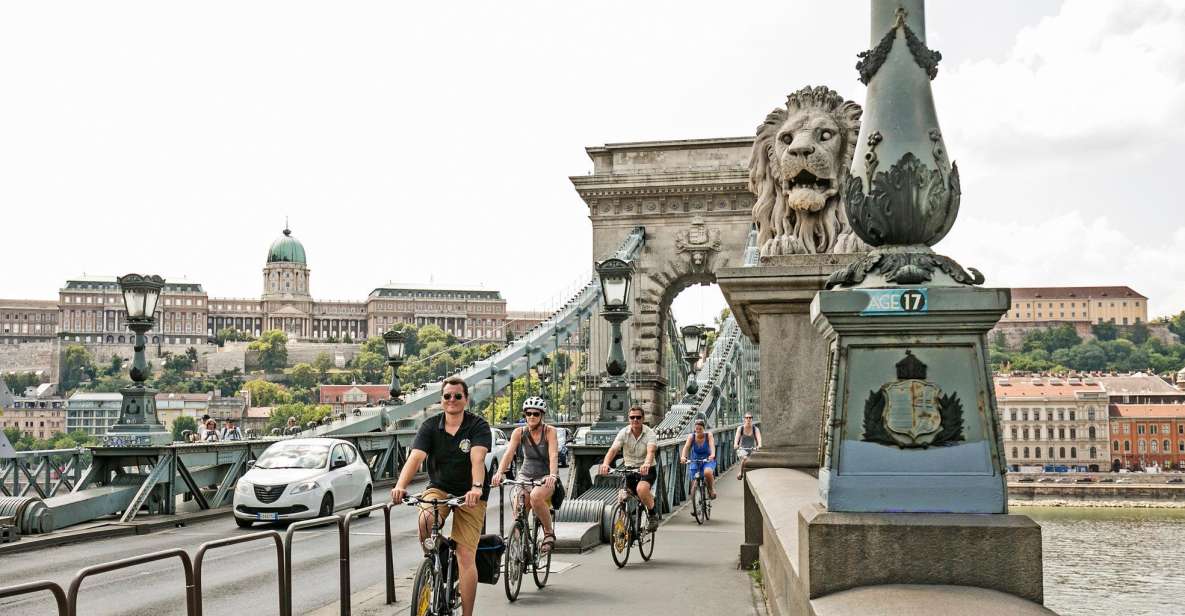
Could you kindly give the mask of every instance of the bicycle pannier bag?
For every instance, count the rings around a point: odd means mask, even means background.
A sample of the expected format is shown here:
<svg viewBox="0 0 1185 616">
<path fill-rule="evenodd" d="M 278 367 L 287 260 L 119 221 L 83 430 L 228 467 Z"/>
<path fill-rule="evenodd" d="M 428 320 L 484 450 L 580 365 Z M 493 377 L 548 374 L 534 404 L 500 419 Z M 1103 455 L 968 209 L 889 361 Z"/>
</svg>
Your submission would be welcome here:
<svg viewBox="0 0 1185 616">
<path fill-rule="evenodd" d="M 501 561 L 505 547 L 502 537 L 496 534 L 485 534 L 480 537 L 476 553 L 476 565 L 479 583 L 496 584 L 499 579 Z"/>
</svg>

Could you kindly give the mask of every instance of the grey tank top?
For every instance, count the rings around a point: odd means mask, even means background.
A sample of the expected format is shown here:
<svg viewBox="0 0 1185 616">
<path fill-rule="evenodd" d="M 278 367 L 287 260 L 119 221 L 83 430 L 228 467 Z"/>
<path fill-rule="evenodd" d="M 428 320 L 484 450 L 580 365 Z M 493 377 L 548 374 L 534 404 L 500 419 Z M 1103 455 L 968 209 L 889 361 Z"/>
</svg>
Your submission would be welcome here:
<svg viewBox="0 0 1185 616">
<path fill-rule="evenodd" d="M 521 477 L 533 480 L 538 480 L 549 474 L 550 468 L 549 443 L 547 437 L 547 426 L 545 425 L 541 431 L 540 442 L 532 444 L 529 428 L 523 427 L 520 434 L 521 438 L 519 448 L 523 454 L 523 463 L 520 472 Z"/>
<path fill-rule="evenodd" d="M 737 429 L 740 431 L 740 448 L 751 449 L 756 448 L 756 428 L 754 427 L 752 434 L 745 434 L 743 427 Z"/>
</svg>

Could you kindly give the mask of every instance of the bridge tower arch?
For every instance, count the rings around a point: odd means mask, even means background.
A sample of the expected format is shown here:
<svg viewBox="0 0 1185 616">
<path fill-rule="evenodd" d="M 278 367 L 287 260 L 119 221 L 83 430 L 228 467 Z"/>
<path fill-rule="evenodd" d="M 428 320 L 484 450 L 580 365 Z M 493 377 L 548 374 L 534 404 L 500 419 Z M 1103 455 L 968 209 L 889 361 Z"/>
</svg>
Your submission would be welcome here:
<svg viewBox="0 0 1185 616">
<path fill-rule="evenodd" d="M 748 188 L 748 166 L 753 137 L 623 143 L 585 148 L 594 166 L 591 174 L 569 178 L 588 207 L 593 236 L 593 261 L 611 257 L 636 226 L 645 227 L 645 246 L 635 258 L 632 317 L 623 325 L 623 341 L 632 396 L 645 409 L 651 426 L 663 418 L 669 402 L 666 358 L 662 350 L 668 342 L 666 320 L 672 301 L 681 291 L 695 284 L 715 284 L 717 270 L 743 265 L 755 198 Z M 592 319 L 583 420 L 599 419 L 600 397 L 596 386 L 602 377 L 609 344 L 609 326 L 595 314 Z"/>
</svg>

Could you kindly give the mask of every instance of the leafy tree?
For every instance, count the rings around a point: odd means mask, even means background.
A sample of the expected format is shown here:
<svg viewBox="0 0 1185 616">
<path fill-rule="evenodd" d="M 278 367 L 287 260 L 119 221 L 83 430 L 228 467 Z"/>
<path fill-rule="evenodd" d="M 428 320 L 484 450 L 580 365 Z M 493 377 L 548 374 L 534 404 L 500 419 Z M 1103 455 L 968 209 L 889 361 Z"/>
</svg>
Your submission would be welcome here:
<svg viewBox="0 0 1185 616">
<path fill-rule="evenodd" d="M 37 374 L 33 372 L 18 373 L 14 372 L 5 374 L 3 378 L 9 390 L 16 395 L 23 395 L 24 391 L 29 387 L 36 387 L 42 383 L 42 378 Z"/>
<path fill-rule="evenodd" d="M 334 367 L 334 361 L 327 352 L 321 352 L 316 357 L 314 361 L 313 366 L 317 373 L 317 378 L 319 383 L 324 383 L 330 370 Z"/>
<path fill-rule="evenodd" d="M 268 371 L 276 371 L 284 367 L 287 362 L 287 337 L 285 333 L 279 330 L 270 330 L 263 332 L 259 339 L 249 344 L 247 349 L 259 352 L 259 360 L 262 367 Z"/>
<path fill-rule="evenodd" d="M 317 372 L 311 364 L 301 362 L 295 365 L 289 372 L 289 381 L 292 387 L 298 389 L 304 389 L 314 387 L 318 382 L 318 377 Z"/>
<path fill-rule="evenodd" d="M 286 388 L 281 385 L 260 379 L 250 381 L 244 384 L 242 390 L 250 392 L 251 398 L 251 404 L 254 406 L 274 406 L 292 403 L 292 395 Z"/>
<path fill-rule="evenodd" d="M 61 382 L 63 390 L 70 390 L 76 388 L 81 381 L 92 379 L 96 376 L 97 371 L 92 354 L 84 346 L 77 344 L 71 344 L 66 347 L 62 361 L 62 371 Z"/>
<path fill-rule="evenodd" d="M 1185 341 L 1185 311 L 1182 311 L 1171 317 L 1166 317 L 1163 321 L 1171 332 L 1175 334 L 1183 341 Z"/>
<path fill-rule="evenodd" d="M 223 396 L 231 396 L 241 389 L 243 381 L 240 369 L 236 367 L 230 370 L 224 370 L 214 377 L 211 383 L 212 385 L 211 389 L 215 389 Z"/>
<path fill-rule="evenodd" d="M 418 345 L 422 347 L 430 344 L 434 342 L 438 342 L 442 343 L 442 347 L 447 346 L 456 342 L 455 337 L 446 333 L 441 327 L 434 325 L 426 325 L 418 329 L 417 334 L 417 339 Z M 418 351 L 417 355 L 424 356 L 423 351 Z"/>
<path fill-rule="evenodd" d="M 246 332 L 241 331 L 234 328 L 227 327 L 219 330 L 216 335 L 216 342 L 219 346 L 223 346 L 228 341 L 250 341 L 255 340 L 253 336 Z"/>
<path fill-rule="evenodd" d="M 361 351 L 354 359 L 353 364 L 354 368 L 358 371 L 363 381 L 367 383 L 378 383 L 383 378 L 385 366 L 385 356 L 369 351 Z"/>
<path fill-rule="evenodd" d="M 1150 333 L 1146 324 L 1142 322 L 1138 322 L 1124 330 L 1121 336 L 1131 341 L 1137 345 L 1142 345 L 1149 339 Z"/>
<path fill-rule="evenodd" d="M 125 360 L 121 357 L 117 355 L 112 355 L 107 366 L 103 371 L 103 376 L 108 376 L 112 377 L 120 375 L 123 371 Z"/>
<path fill-rule="evenodd" d="M 173 424 L 172 431 L 173 441 L 183 441 L 182 433 L 185 431 L 197 432 L 198 427 L 195 419 L 188 416 L 181 416 L 176 419 Z"/>
<path fill-rule="evenodd" d="M 1103 341 L 1108 341 L 1115 340 L 1118 336 L 1119 332 L 1118 327 L 1114 322 L 1103 322 L 1091 326 L 1091 330 L 1096 339 Z"/>
</svg>

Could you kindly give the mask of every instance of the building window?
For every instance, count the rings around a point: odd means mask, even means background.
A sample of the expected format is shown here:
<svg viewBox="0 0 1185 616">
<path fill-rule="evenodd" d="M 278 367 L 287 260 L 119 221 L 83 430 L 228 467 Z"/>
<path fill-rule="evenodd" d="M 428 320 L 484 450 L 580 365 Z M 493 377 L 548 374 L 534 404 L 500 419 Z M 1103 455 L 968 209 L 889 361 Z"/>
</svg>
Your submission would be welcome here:
<svg viewBox="0 0 1185 616">
<path fill-rule="evenodd" d="M 1025 458 L 1029 458 L 1029 449 L 1030 448 L 1026 447 L 1023 450 L 1023 457 Z"/>
<path fill-rule="evenodd" d="M 1123 426 L 1123 433 L 1127 434 L 1130 433 L 1130 424 L 1128 423 L 1124 423 Z"/>
<path fill-rule="evenodd" d="M 1075 440 L 1076 438 L 1076 429 L 1072 427 L 1071 427 L 1069 431 L 1071 440 Z"/>
<path fill-rule="evenodd" d="M 1042 455 L 1042 448 L 1040 447 L 1036 447 L 1035 450 L 1034 457 L 1039 459 Z M 1051 451 L 1052 453 L 1052 448 Z"/>
<path fill-rule="evenodd" d="M 1129 440 L 1124 440 L 1123 443 L 1123 449 L 1126 453 L 1131 451 L 1130 442 Z"/>
<path fill-rule="evenodd" d="M 1163 446 L 1162 452 L 1163 450 L 1166 454 L 1167 453 L 1171 451 L 1171 444 L 1169 440 L 1165 439 L 1162 444 Z"/>
<path fill-rule="evenodd" d="M 1137 424 L 1137 434 L 1144 434 L 1145 432 L 1145 427 L 1143 424 L 1139 424 L 1138 426 Z"/>
<path fill-rule="evenodd" d="M 1147 449 L 1145 440 L 1140 439 L 1137 444 L 1137 449 L 1139 453 L 1144 453 Z"/>
<path fill-rule="evenodd" d="M 1061 447 L 1058 451 L 1058 458 L 1063 459 L 1066 457 L 1066 452 L 1065 447 Z"/>
<path fill-rule="evenodd" d="M 1077 458 L 1076 447 L 1071 447 L 1070 450 L 1070 457 L 1075 459 Z"/>
<path fill-rule="evenodd" d="M 1011 427 L 1011 440 L 1017 440 L 1018 432 L 1017 428 L 1013 427 L 1012 429 Z"/>
<path fill-rule="evenodd" d="M 1118 440 L 1114 440 L 1112 444 L 1113 446 L 1113 451 L 1118 451 L 1119 449 L 1119 444 Z"/>
<path fill-rule="evenodd" d="M 1017 447 L 1013 447 L 1011 451 L 1012 453 L 1012 458 L 1015 459 L 1019 457 L 1018 454 L 1018 449 Z M 1182 443 L 1185 444 L 1185 442 Z"/>
<path fill-rule="evenodd" d="M 1149 427 L 1149 433 L 1152 434 L 1157 434 L 1158 432 L 1158 428 L 1156 424 L 1151 424 Z"/>
<path fill-rule="evenodd" d="M 1155 438 L 1150 441 L 1150 450 L 1153 454 L 1154 453 L 1158 452 L 1158 442 Z"/>
</svg>

